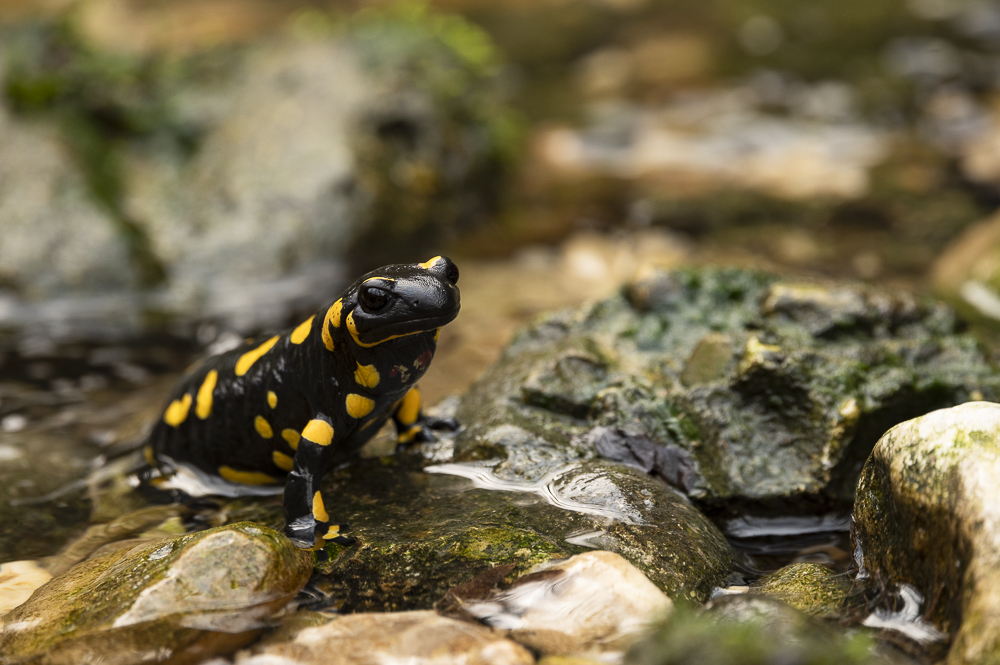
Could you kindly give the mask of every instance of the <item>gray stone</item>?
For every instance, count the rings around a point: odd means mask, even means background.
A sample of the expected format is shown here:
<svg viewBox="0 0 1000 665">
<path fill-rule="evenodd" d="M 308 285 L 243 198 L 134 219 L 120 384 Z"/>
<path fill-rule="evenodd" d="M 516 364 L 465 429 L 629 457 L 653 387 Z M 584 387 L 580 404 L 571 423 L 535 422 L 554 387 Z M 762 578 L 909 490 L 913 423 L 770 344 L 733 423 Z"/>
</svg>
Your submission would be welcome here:
<svg viewBox="0 0 1000 665">
<path fill-rule="evenodd" d="M 852 535 L 859 567 L 859 578 L 869 578 L 877 584 L 901 587 L 917 604 L 909 621 L 919 621 L 922 616 L 953 637 L 947 663 L 994 663 L 1000 660 L 1000 535 L 1000 498 L 997 494 L 997 479 L 1000 475 L 1000 405 L 992 403 L 972 403 L 940 410 L 898 425 L 883 436 L 867 462 L 858 485 Z M 932 639 L 934 631 L 924 631 Z"/>
<path fill-rule="evenodd" d="M 964 335 L 949 308 L 905 294 L 860 285 L 789 282 L 774 276 L 737 270 L 702 269 L 671 272 L 655 271 L 627 286 L 620 295 L 576 310 L 547 315 L 522 332 L 463 399 L 456 416 L 468 425 L 455 440 L 456 461 L 485 460 L 500 479 L 535 481 L 562 466 L 595 458 L 608 431 L 628 445 L 610 456 L 655 472 L 687 493 L 701 508 L 717 514 L 785 513 L 848 508 L 862 464 L 878 438 L 888 427 L 934 408 L 998 395 L 1000 378 L 972 337 Z M 664 449 L 662 455 L 650 453 L 650 441 Z"/>
</svg>

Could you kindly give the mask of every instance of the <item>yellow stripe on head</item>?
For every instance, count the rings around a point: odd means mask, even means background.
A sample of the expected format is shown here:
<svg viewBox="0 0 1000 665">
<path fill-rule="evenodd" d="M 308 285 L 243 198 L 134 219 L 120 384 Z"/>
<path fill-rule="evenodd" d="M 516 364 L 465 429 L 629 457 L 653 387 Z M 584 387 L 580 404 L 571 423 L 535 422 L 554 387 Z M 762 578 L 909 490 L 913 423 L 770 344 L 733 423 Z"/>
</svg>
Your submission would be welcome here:
<svg viewBox="0 0 1000 665">
<path fill-rule="evenodd" d="M 241 376 L 245 375 L 252 365 L 272 348 L 279 338 L 278 336 L 274 336 L 253 350 L 242 355 L 238 360 L 235 367 L 235 372 L 236 376 Z"/>
<path fill-rule="evenodd" d="M 329 307 L 324 318 L 322 330 L 322 337 L 324 344 L 329 351 L 334 351 L 334 341 L 330 329 L 331 324 L 335 328 L 339 328 L 341 323 L 342 300 L 339 299 Z"/>
<path fill-rule="evenodd" d="M 308 319 L 294 329 L 290 336 L 290 341 L 294 344 L 298 345 L 305 341 L 311 331 L 312 325 L 315 315 L 313 315 Z"/>
<path fill-rule="evenodd" d="M 302 437 L 320 446 L 327 446 L 332 442 L 334 434 L 334 429 L 330 424 L 323 420 L 317 419 L 310 420 L 302 432 Z"/>
<path fill-rule="evenodd" d="M 387 341 L 398 338 L 421 333 L 426 331 L 418 331 L 397 335 L 393 335 L 378 341 L 370 343 L 365 343 L 360 341 L 353 317 L 353 311 L 346 316 L 347 328 L 355 343 L 359 346 L 365 348 L 370 348 Z"/>
<path fill-rule="evenodd" d="M 427 261 L 422 263 L 418 263 L 419 266 L 425 269 L 429 269 L 433 267 L 439 260 L 442 260 L 442 256 L 439 255 L 432 258 Z"/>
<path fill-rule="evenodd" d="M 211 414 L 213 403 L 213 392 L 217 382 L 218 375 L 218 371 L 213 369 L 206 376 L 201 386 L 198 391 L 196 399 L 196 414 L 198 418 L 204 420 Z"/>
</svg>

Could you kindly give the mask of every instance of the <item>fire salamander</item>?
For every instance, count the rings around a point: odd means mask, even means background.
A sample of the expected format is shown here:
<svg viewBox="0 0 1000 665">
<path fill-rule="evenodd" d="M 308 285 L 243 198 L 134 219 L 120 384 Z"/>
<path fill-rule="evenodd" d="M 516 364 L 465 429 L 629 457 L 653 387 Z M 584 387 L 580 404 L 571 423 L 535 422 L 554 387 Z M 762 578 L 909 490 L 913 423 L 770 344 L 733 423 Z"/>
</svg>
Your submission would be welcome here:
<svg viewBox="0 0 1000 665">
<path fill-rule="evenodd" d="M 210 478 L 216 493 L 234 495 L 276 493 L 284 481 L 285 534 L 302 548 L 314 548 L 340 536 L 340 527 L 331 523 L 319 488 L 325 472 L 359 450 L 390 417 L 396 422 L 399 444 L 435 439 L 430 429 L 458 427 L 455 421 L 424 417 L 421 411 L 421 396 L 415 384 L 431 363 L 441 326 L 453 321 L 460 309 L 459 270 L 449 258 L 437 256 L 424 263 L 392 265 L 368 273 L 347 289 L 340 298 L 286 333 L 263 339 L 249 340 L 240 347 L 205 360 L 188 373 L 177 386 L 143 450 L 147 461 L 163 482 L 183 469 L 196 478 Z"/>
</svg>

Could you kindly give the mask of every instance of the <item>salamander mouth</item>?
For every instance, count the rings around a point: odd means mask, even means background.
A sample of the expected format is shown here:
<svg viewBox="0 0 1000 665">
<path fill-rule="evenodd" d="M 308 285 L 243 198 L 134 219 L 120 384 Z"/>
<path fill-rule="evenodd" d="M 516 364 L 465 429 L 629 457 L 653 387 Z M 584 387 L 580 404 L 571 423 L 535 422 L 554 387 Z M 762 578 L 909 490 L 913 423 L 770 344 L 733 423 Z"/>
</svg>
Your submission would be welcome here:
<svg viewBox="0 0 1000 665">
<path fill-rule="evenodd" d="M 387 323 L 367 331 L 358 331 L 358 339 L 367 344 L 376 343 L 396 337 L 433 331 L 453 321 L 459 314 L 460 306 L 456 306 L 453 310 L 434 316 Z"/>
</svg>

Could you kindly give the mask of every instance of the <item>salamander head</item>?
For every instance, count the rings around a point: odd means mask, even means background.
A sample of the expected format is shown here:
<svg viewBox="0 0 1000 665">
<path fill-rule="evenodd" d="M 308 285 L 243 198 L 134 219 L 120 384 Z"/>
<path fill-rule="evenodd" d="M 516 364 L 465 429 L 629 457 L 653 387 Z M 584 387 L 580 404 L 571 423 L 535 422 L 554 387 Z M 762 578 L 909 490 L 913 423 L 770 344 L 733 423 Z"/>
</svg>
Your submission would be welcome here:
<svg viewBox="0 0 1000 665">
<path fill-rule="evenodd" d="M 360 345 L 368 347 L 396 337 L 434 330 L 454 320 L 460 311 L 460 294 L 457 284 L 459 273 L 457 266 L 448 258 L 438 256 L 424 263 L 389 265 L 368 273 L 353 284 L 343 296 L 344 308 L 348 313 L 345 320 L 348 331 Z"/>
</svg>

